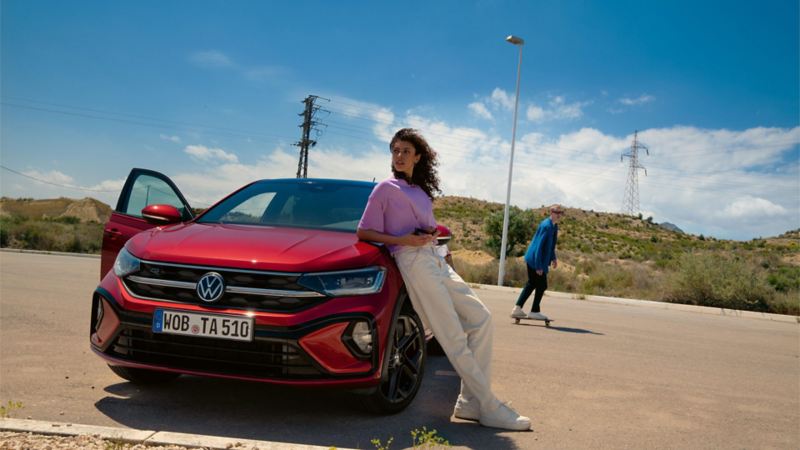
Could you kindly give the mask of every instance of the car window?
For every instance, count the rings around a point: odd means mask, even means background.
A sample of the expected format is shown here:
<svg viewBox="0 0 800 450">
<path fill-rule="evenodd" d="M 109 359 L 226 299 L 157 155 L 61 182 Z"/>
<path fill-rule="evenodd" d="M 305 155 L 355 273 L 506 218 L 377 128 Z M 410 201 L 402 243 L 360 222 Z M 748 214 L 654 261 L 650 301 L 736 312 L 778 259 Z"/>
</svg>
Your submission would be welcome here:
<svg viewBox="0 0 800 450">
<path fill-rule="evenodd" d="M 260 223 L 265 212 L 270 203 L 275 198 L 276 192 L 265 192 L 249 198 L 233 208 L 221 217 L 221 221 L 227 223 Z"/>
<path fill-rule="evenodd" d="M 139 175 L 136 179 L 132 187 L 126 209 L 120 212 L 133 216 L 141 217 L 141 210 L 148 205 L 157 204 L 167 204 L 176 207 L 181 213 L 185 217 L 187 213 L 181 200 L 175 192 L 164 180 L 147 175 Z"/>
<path fill-rule="evenodd" d="M 370 183 L 350 184 L 334 182 L 294 183 L 265 181 L 253 184 L 232 195 L 205 213 L 198 221 L 202 223 L 218 222 L 223 223 L 255 224 L 269 226 L 286 226 L 347 231 L 355 231 L 372 188 Z"/>
</svg>

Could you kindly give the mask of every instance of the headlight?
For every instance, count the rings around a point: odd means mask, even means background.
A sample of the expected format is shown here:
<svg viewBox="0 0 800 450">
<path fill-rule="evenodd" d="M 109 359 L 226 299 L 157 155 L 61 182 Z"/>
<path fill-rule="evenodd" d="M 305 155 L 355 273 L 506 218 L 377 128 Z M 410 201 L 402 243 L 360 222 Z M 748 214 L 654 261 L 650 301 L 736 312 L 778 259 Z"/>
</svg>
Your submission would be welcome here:
<svg viewBox="0 0 800 450">
<path fill-rule="evenodd" d="M 123 248 L 118 254 L 114 264 L 114 272 L 119 277 L 123 277 L 129 274 L 139 271 L 140 267 L 140 260 Z"/>
<path fill-rule="evenodd" d="M 381 267 L 371 267 L 362 269 L 334 272 L 305 274 L 298 279 L 298 284 L 309 289 L 331 296 L 364 295 L 380 292 L 385 278 L 385 268 Z"/>
</svg>

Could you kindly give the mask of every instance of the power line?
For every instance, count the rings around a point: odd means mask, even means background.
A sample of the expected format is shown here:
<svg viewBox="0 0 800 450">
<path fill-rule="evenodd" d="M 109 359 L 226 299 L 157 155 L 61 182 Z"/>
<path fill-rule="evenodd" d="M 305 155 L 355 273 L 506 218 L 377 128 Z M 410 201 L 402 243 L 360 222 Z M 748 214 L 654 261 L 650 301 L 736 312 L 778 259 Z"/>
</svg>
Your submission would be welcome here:
<svg viewBox="0 0 800 450">
<path fill-rule="evenodd" d="M 105 190 L 86 188 L 82 187 L 63 184 L 56 183 L 40 179 L 23 173 L 7 167 L 3 165 L 0 165 L 0 168 L 29 179 L 34 180 L 38 182 L 55 186 L 77 190 L 93 192 L 105 192 L 112 193 L 119 192 L 119 190 Z"/>
<path fill-rule="evenodd" d="M 34 103 L 56 107 L 77 110 L 71 111 L 0 101 L 0 105 L 43 112 L 100 120 L 103 120 L 164 129 L 180 129 L 185 128 L 202 131 L 208 131 L 237 136 L 269 138 L 277 138 L 283 140 L 290 140 L 290 138 L 276 134 L 259 132 L 200 124 L 196 124 L 134 114 L 105 111 L 89 108 L 47 103 L 29 100 L 24 100 Z M 112 116 L 119 116 L 137 118 L 143 120 L 133 120 Z M 91 114 L 75 111 L 87 111 L 93 113 Z"/>
</svg>

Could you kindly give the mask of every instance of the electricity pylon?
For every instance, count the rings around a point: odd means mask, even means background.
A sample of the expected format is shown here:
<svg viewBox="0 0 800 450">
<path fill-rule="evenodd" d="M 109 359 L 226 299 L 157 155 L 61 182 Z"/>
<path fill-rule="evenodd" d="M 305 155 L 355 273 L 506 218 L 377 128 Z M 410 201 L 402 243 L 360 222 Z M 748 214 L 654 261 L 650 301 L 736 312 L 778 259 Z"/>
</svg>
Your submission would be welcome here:
<svg viewBox="0 0 800 450">
<path fill-rule="evenodd" d="M 623 203 L 623 213 L 633 216 L 639 214 L 640 210 L 638 187 L 638 169 L 644 170 L 646 177 L 647 173 L 646 168 L 639 163 L 639 150 L 642 149 L 649 155 L 649 148 L 645 145 L 638 141 L 638 130 L 634 133 L 634 138 L 629 152 L 622 154 L 620 159 L 622 163 L 624 157 L 629 157 L 630 161 Z"/>
</svg>

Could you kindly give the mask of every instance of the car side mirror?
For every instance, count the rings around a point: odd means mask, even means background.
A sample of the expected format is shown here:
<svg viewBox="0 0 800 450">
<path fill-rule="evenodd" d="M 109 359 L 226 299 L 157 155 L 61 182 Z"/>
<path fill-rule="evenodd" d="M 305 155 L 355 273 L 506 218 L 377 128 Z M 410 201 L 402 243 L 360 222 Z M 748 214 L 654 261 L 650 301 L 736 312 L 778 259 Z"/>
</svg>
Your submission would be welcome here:
<svg viewBox="0 0 800 450">
<path fill-rule="evenodd" d="M 182 218 L 181 214 L 177 208 L 171 205 L 161 204 L 153 204 L 147 206 L 141 210 L 142 217 L 149 223 L 155 225 L 166 225 L 181 222 Z"/>
<path fill-rule="evenodd" d="M 443 245 L 449 243 L 452 237 L 451 231 L 446 226 L 442 225 L 437 225 L 437 229 L 439 232 L 437 239 L 437 245 Z"/>
</svg>

